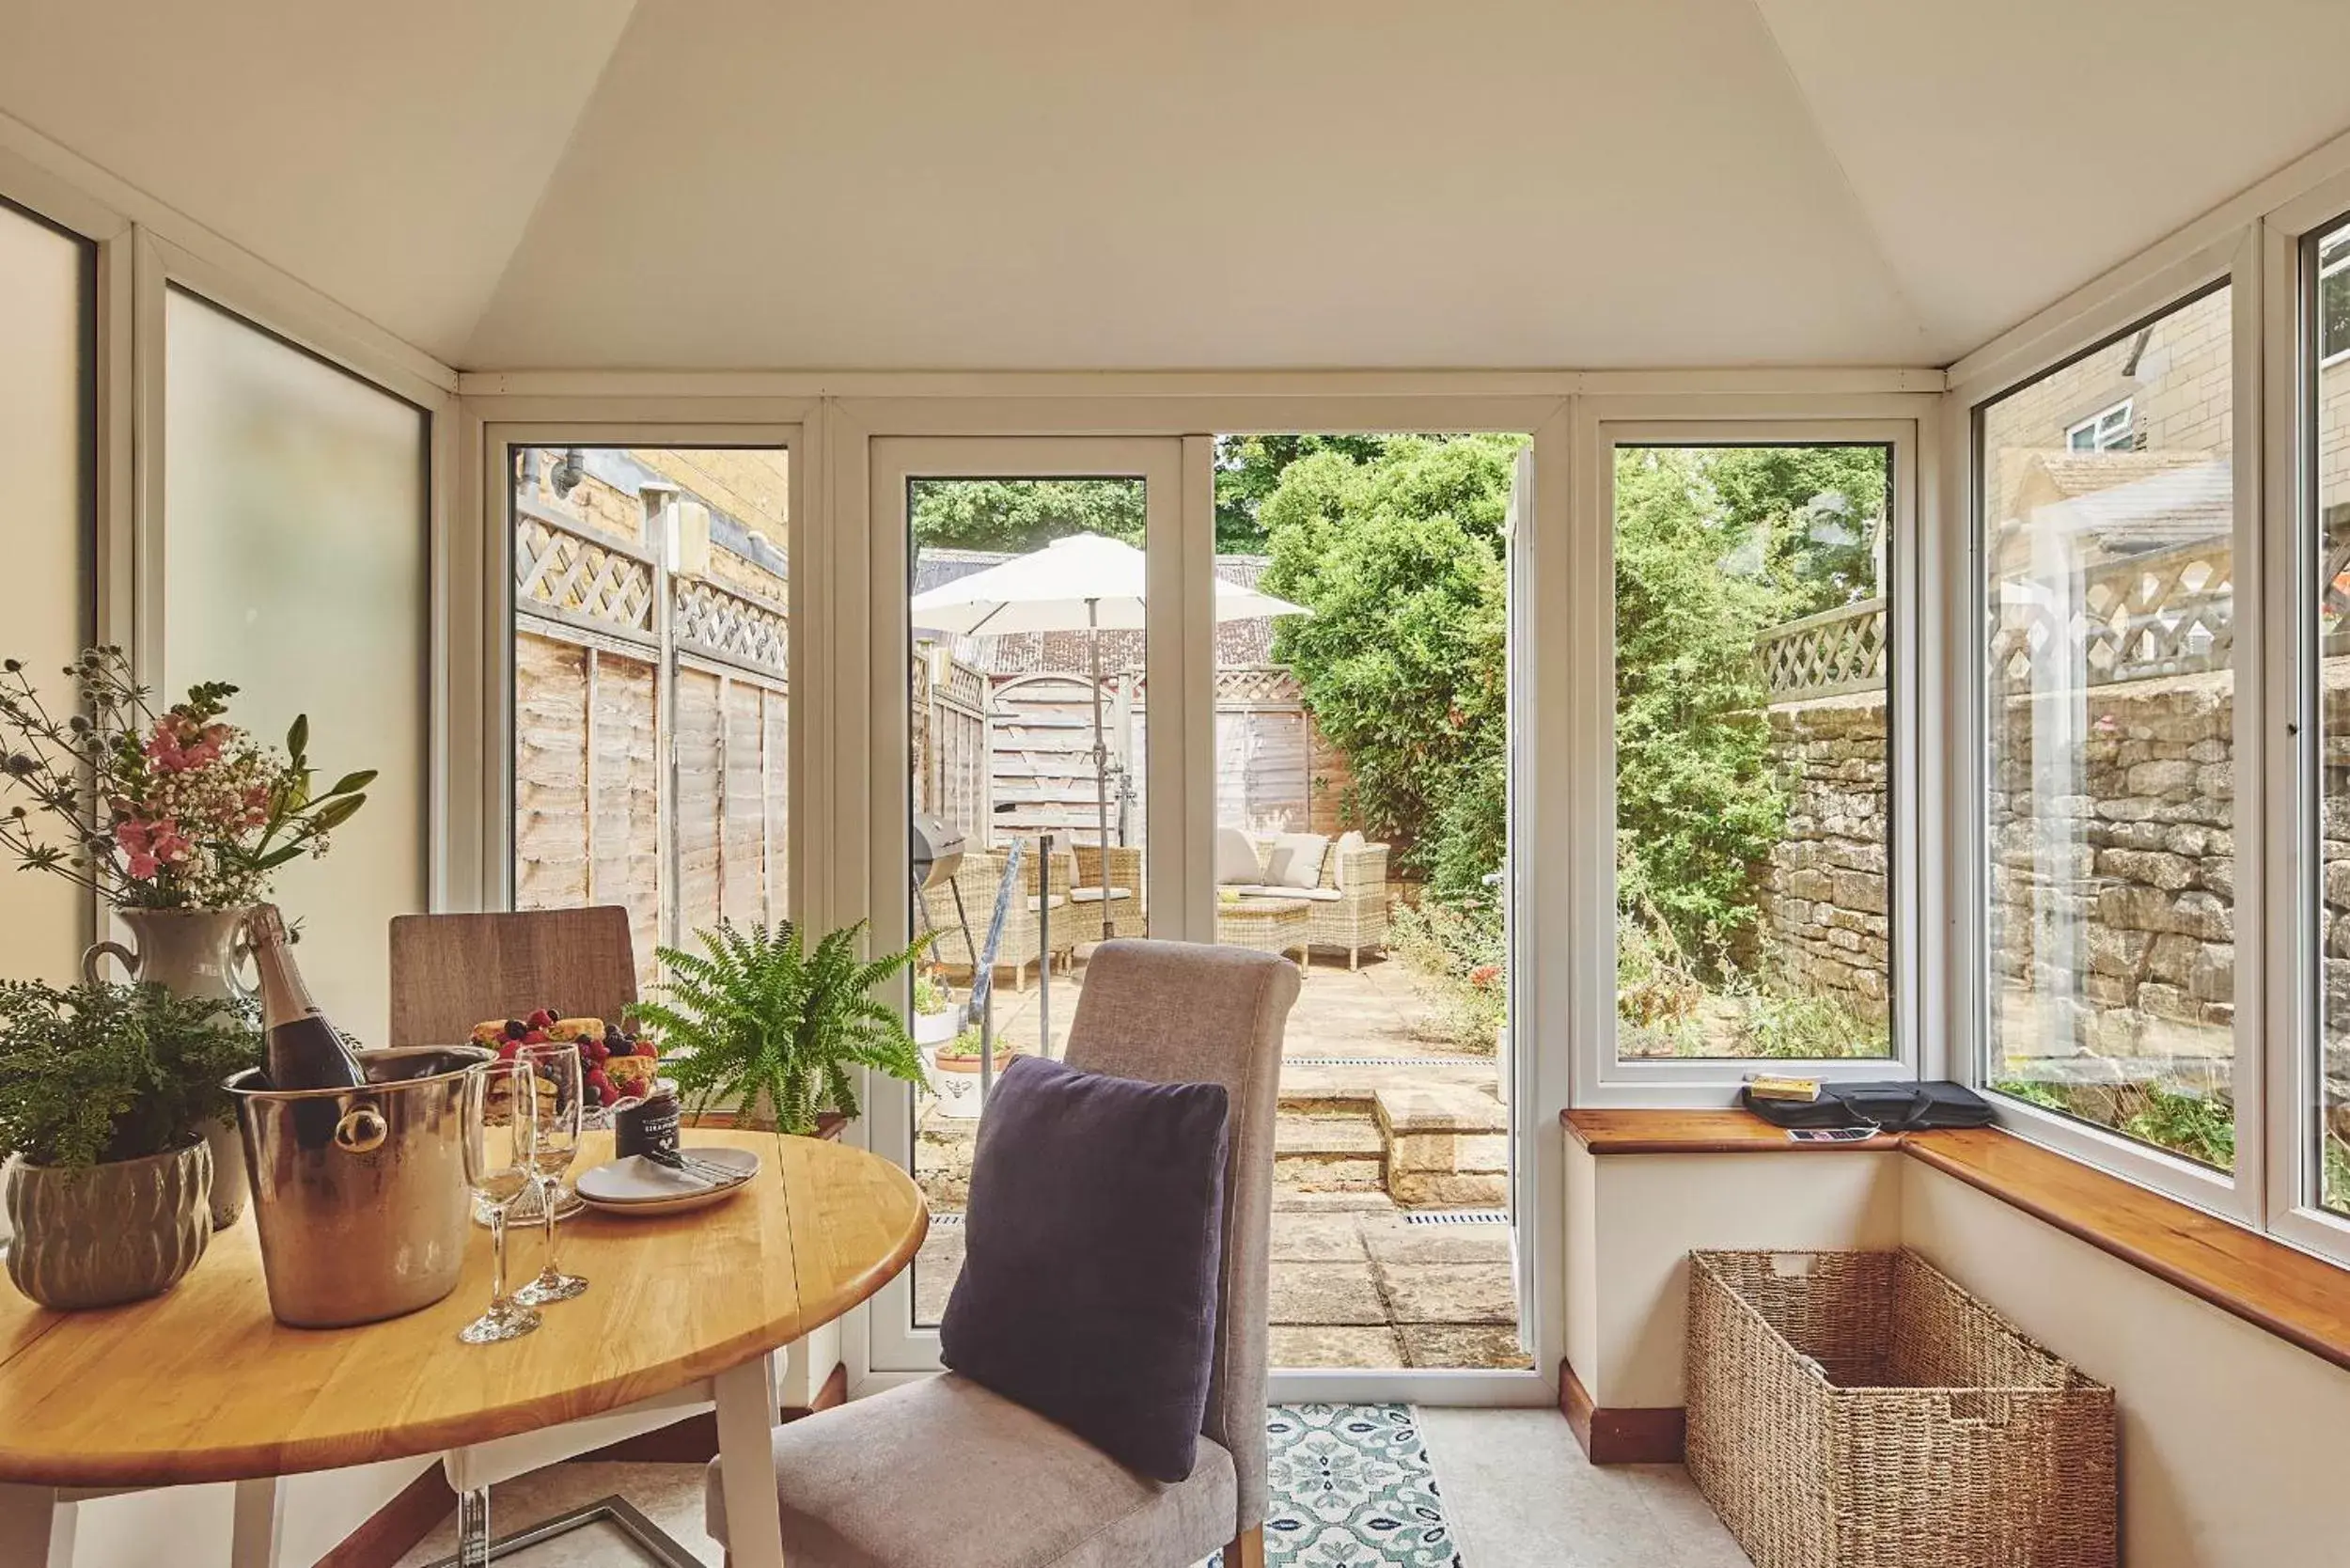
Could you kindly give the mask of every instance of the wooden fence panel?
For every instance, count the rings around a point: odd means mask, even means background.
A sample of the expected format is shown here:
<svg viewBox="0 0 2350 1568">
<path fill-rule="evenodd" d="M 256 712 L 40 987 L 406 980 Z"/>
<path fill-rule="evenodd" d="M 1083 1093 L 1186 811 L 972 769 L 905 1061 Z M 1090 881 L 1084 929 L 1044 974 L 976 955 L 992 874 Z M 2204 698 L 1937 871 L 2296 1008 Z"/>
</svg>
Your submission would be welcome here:
<svg viewBox="0 0 2350 1568">
<path fill-rule="evenodd" d="M 525 632 L 516 635 L 514 800 L 515 904 L 521 910 L 573 906 L 586 903 L 588 882 L 588 845 L 586 812 L 588 736 L 586 651 L 578 646 Z"/>
<path fill-rule="evenodd" d="M 761 687 L 763 740 L 762 752 L 765 881 L 768 891 L 767 919 L 772 923 L 794 915 L 790 900 L 789 807 L 790 746 L 787 691 Z"/>
<path fill-rule="evenodd" d="M 591 903 L 621 903 L 629 910 L 633 949 L 642 988 L 659 972 L 654 950 L 661 940 L 662 877 L 659 808 L 660 749 L 656 714 L 656 669 L 650 662 L 601 651 L 594 653 L 591 747 L 593 767 L 591 872 Z"/>
<path fill-rule="evenodd" d="M 700 669 L 681 667 L 673 678 L 676 777 L 673 796 L 677 884 L 674 894 L 679 945 L 688 950 L 699 950 L 693 933 L 714 926 L 721 913 L 720 859 L 722 711 L 720 678 Z"/>
<path fill-rule="evenodd" d="M 1253 832 L 1304 831 L 1309 816 L 1308 764 L 1305 717 L 1301 709 L 1220 708 L 1215 716 L 1216 823 Z"/>
<path fill-rule="evenodd" d="M 731 680 L 722 686 L 723 720 L 725 727 L 724 771 L 721 782 L 721 909 L 727 918 L 742 924 L 763 925 L 767 917 L 764 830 L 766 816 L 761 755 L 764 729 L 760 688 L 746 680 Z"/>
</svg>

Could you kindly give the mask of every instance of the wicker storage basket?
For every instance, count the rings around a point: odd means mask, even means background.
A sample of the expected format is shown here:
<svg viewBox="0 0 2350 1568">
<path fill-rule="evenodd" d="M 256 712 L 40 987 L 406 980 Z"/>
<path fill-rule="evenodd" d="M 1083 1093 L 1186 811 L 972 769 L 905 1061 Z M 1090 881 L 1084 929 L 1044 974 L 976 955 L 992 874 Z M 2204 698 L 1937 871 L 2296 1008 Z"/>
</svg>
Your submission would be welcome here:
<svg viewBox="0 0 2350 1568">
<path fill-rule="evenodd" d="M 1692 1253 L 1686 1357 L 1687 1470 L 1758 1568 L 2113 1568 L 2119 1560 L 2114 1396 L 2032 1341 L 1914 1252 Z"/>
</svg>

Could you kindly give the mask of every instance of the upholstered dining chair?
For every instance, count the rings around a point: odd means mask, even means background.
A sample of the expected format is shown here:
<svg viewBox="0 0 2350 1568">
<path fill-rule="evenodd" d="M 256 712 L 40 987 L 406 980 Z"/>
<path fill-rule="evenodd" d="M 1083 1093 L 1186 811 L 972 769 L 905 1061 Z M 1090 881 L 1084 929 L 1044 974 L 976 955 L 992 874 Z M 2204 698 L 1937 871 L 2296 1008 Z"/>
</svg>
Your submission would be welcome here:
<svg viewBox="0 0 2350 1568">
<path fill-rule="evenodd" d="M 576 1016 L 598 1016 L 616 1024 L 638 997 L 629 911 L 619 905 L 588 908 L 395 917 L 389 924 L 390 1045 L 449 1045 L 464 1042 L 476 1025 L 491 1018 L 522 1016 L 540 1007 L 559 1006 Z"/>
<path fill-rule="evenodd" d="M 1265 1421 L 1268 1262 L 1277 1096 L 1284 1026 L 1300 986 L 1294 965 L 1248 949 L 1121 939 L 1091 954 L 1065 1061 L 1077 1070 L 1156 1082 L 1215 1082 L 1228 1089 L 1230 1119 L 1212 1378 L 1196 1463 L 1187 1479 L 1167 1484 L 1136 1476 L 1066 1429 L 951 1371 L 776 1429 L 773 1446 L 788 1568 L 1187 1568 L 1223 1546 L 1226 1568 L 1261 1568 L 1268 1484 Z M 713 1460 L 706 1482 L 706 1529 L 723 1544 L 727 1521 L 721 1466 Z"/>
</svg>

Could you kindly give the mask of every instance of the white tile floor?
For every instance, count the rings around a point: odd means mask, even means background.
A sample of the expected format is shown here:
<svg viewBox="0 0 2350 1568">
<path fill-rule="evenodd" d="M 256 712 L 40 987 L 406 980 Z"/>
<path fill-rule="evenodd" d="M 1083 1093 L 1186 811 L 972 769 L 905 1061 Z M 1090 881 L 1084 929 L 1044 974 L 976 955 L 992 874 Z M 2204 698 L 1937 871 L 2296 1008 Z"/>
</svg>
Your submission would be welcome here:
<svg viewBox="0 0 2350 1568">
<path fill-rule="evenodd" d="M 1421 1424 L 1465 1568 L 1746 1568 L 1746 1560 L 1678 1466 L 1591 1466 L 1555 1410 L 1421 1409 Z M 494 1500 L 494 1528 L 499 1534 L 615 1493 L 624 1496 L 674 1538 L 715 1565 L 718 1550 L 701 1529 L 702 1467 L 573 1464 L 556 1466 L 498 1488 Z M 633 1553 L 580 1533 L 502 1560 L 500 1568 L 636 1568 Z M 402 1560 L 399 1568 L 422 1568 L 454 1551 L 452 1520 Z"/>
</svg>

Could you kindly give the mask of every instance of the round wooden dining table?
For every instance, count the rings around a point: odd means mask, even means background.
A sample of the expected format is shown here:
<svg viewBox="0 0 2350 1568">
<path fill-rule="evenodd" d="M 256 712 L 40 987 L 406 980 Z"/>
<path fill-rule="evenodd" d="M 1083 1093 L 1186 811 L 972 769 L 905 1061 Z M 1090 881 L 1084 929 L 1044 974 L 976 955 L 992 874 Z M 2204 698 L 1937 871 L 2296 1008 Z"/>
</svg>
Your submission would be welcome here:
<svg viewBox="0 0 2350 1568">
<path fill-rule="evenodd" d="M 778 1568 L 782 1556 L 769 1437 L 776 1412 L 771 1354 L 869 1298 L 909 1263 L 928 1230 L 926 1204 L 902 1168 L 861 1150 L 818 1139 L 697 1127 L 687 1145 L 728 1144 L 757 1151 L 761 1169 L 743 1192 L 700 1212 L 633 1220 L 588 1211 L 561 1225 L 562 1264 L 591 1282 L 581 1297 L 544 1308 L 542 1327 L 516 1341 L 477 1347 L 456 1338 L 489 1297 L 489 1235 L 479 1231 L 458 1289 L 436 1306 L 384 1323 L 335 1330 L 288 1328 L 270 1315 L 251 1215 L 217 1235 L 191 1275 L 161 1298 L 75 1314 L 43 1311 L 0 1286 L 0 1561 L 41 1563 L 55 1558 L 61 1513 L 69 1559 L 72 1497 L 214 1481 L 270 1486 L 282 1475 L 440 1453 L 462 1497 L 515 1469 L 514 1450 L 549 1463 L 546 1431 L 578 1423 L 582 1451 L 715 1404 L 734 1562 L 744 1568 Z M 513 1283 L 535 1272 L 543 1250 L 526 1230 L 509 1241 Z M 266 1561 L 242 1527 L 252 1509 L 241 1488 L 236 1562 Z M 610 1134 L 586 1135 L 576 1170 L 610 1158 Z"/>
</svg>

